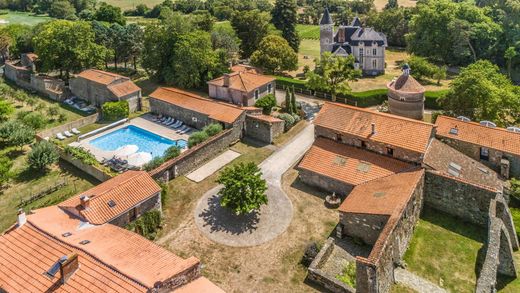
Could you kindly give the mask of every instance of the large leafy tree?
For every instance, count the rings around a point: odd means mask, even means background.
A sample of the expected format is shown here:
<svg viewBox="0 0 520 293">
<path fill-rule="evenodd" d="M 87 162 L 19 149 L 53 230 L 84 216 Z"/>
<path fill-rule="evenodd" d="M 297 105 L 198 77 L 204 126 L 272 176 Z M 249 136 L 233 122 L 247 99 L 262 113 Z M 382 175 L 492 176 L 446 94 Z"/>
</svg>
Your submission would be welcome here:
<svg viewBox="0 0 520 293">
<path fill-rule="evenodd" d="M 258 48 L 251 56 L 251 63 L 255 66 L 263 68 L 269 73 L 280 73 L 287 70 L 297 70 L 298 58 L 295 52 L 284 38 L 274 35 L 269 35 L 263 39 Z"/>
<path fill-rule="evenodd" d="M 405 37 L 409 30 L 409 23 L 413 13 L 413 9 L 402 7 L 397 7 L 399 8 L 385 9 L 380 12 L 371 12 L 366 20 L 368 26 L 372 27 L 376 30 L 384 33 L 387 37 L 389 45 L 394 46 L 403 47 L 407 46 Z"/>
<path fill-rule="evenodd" d="M 316 67 L 314 71 L 307 74 L 308 80 L 307 86 L 311 89 L 326 92 L 332 94 L 332 101 L 336 101 L 337 94 L 347 94 L 351 89 L 347 81 L 353 81 L 361 76 L 361 71 L 354 68 L 354 57 L 351 55 L 344 57 L 333 55 L 327 52 L 322 55 L 320 59 L 316 61 Z"/>
<path fill-rule="evenodd" d="M 238 54 L 240 49 L 240 39 L 236 35 L 235 31 L 231 27 L 227 26 L 218 26 L 213 29 L 211 33 L 211 39 L 212 45 L 214 50 L 218 50 L 223 51 L 227 59 L 228 63 L 235 61 L 239 58 Z"/>
<path fill-rule="evenodd" d="M 450 111 L 456 115 L 463 115 L 475 120 L 488 120 L 493 121 L 499 125 L 504 126 L 520 122 L 520 99 L 518 99 L 520 92 L 520 87 L 512 85 L 511 81 L 506 76 L 502 74 L 497 66 L 486 60 L 480 60 L 462 69 L 460 73 L 453 81 L 448 92 L 440 101 L 444 109 Z"/>
<path fill-rule="evenodd" d="M 27 160 L 30 167 L 32 169 L 43 171 L 49 166 L 59 161 L 59 154 L 55 146 L 51 143 L 43 140 L 35 144 L 30 152 L 29 152 Z"/>
<path fill-rule="evenodd" d="M 224 169 L 217 180 L 218 183 L 224 186 L 219 192 L 221 206 L 231 209 L 236 215 L 246 214 L 259 209 L 262 205 L 267 204 L 268 200 L 266 193 L 267 187 L 266 181 L 261 177 L 262 175 L 261 171 L 257 165 L 252 162 L 247 163 L 240 163 Z"/>
<path fill-rule="evenodd" d="M 269 14 L 261 12 L 258 10 L 245 11 L 247 12 L 234 13 L 234 14 L 231 20 L 231 24 L 241 42 L 240 48 L 243 58 L 249 58 L 254 51 L 256 51 L 263 38 L 269 34 L 269 22 L 270 18 Z"/>
<path fill-rule="evenodd" d="M 77 72 L 89 67 L 96 67 L 102 64 L 105 59 L 107 52 L 105 47 L 96 43 L 94 33 L 89 23 L 82 21 L 76 21 L 58 20 L 44 24 L 39 32 L 34 36 L 33 41 L 35 48 L 35 53 L 39 56 L 40 64 L 40 71 L 44 72 L 55 70 L 59 70 L 61 75 L 65 71 L 67 80 L 70 72 Z"/>
<path fill-rule="evenodd" d="M 73 20 L 77 18 L 75 14 L 77 12 L 76 11 L 72 4 L 67 0 L 60 0 L 52 3 L 50 8 L 49 11 L 49 16 L 60 19 L 66 19 Z"/>
<path fill-rule="evenodd" d="M 98 9 L 97 9 L 95 13 L 94 18 L 99 21 L 103 21 L 111 23 L 117 23 L 121 25 L 125 25 L 126 23 L 126 19 L 123 15 L 120 7 L 113 6 L 108 4 L 104 2 L 102 2 Z"/>
<path fill-rule="evenodd" d="M 291 47 L 295 52 L 298 52 L 300 41 L 299 37 L 296 31 L 297 17 L 297 5 L 296 0 L 276 0 L 274 8 L 272 11 L 272 22 L 276 28 L 282 32 L 282 35 L 287 41 Z"/>
</svg>

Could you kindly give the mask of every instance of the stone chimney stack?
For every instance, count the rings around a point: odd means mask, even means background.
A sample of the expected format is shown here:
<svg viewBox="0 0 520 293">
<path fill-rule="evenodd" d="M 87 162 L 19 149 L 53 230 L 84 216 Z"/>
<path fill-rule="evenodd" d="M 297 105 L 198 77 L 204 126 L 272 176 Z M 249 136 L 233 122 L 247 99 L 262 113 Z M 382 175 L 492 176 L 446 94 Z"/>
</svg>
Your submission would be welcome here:
<svg viewBox="0 0 520 293">
<path fill-rule="evenodd" d="M 226 74 L 228 73 L 224 74 L 224 87 L 229 87 L 230 85 L 230 74 Z"/>
<path fill-rule="evenodd" d="M 371 135 L 375 135 L 376 133 L 376 127 L 375 123 L 371 123 Z"/>
<path fill-rule="evenodd" d="M 65 284 L 68 279 L 72 276 L 79 267 L 78 255 L 77 254 L 73 254 L 71 255 L 62 257 L 60 260 L 60 272 L 61 276 L 60 276 L 62 284 Z"/>
<path fill-rule="evenodd" d="M 81 206 L 85 209 L 88 209 L 90 205 L 90 199 L 88 195 L 82 195 L 80 198 L 80 202 Z"/>
<path fill-rule="evenodd" d="M 17 223 L 18 227 L 20 227 L 24 225 L 27 221 L 25 211 L 24 213 L 23 209 L 19 209 L 17 215 Z"/>
</svg>

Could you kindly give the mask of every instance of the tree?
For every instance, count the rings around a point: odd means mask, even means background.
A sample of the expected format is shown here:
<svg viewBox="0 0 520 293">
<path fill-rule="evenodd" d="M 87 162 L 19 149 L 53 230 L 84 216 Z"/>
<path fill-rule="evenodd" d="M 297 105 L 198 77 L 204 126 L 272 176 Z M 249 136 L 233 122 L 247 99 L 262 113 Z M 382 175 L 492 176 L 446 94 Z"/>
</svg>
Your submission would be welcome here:
<svg viewBox="0 0 520 293">
<path fill-rule="evenodd" d="M 225 54 L 228 63 L 235 63 L 239 56 L 238 55 L 240 48 L 240 39 L 236 35 L 235 31 L 231 27 L 227 26 L 217 26 L 212 30 L 211 35 L 211 40 L 212 46 L 214 50 L 222 50 Z"/>
<path fill-rule="evenodd" d="M 211 32 L 213 28 L 215 22 L 215 18 L 206 10 L 197 10 L 199 11 L 195 11 L 192 15 L 194 23 L 198 29 L 208 32 Z"/>
<path fill-rule="evenodd" d="M 380 12 L 373 12 L 369 14 L 366 20 L 367 26 L 372 27 L 377 31 L 383 32 L 387 37 L 388 43 L 390 46 L 407 47 L 406 36 L 409 32 L 409 23 L 413 14 L 412 8 L 402 7 L 397 7 L 399 8 L 387 9 Z"/>
<path fill-rule="evenodd" d="M 20 127 L 16 128 L 11 131 L 7 139 L 9 145 L 14 146 L 21 148 L 25 145 L 29 144 L 33 141 L 35 133 L 33 129 L 27 126 L 23 125 Z"/>
<path fill-rule="evenodd" d="M 27 160 L 29 165 L 31 169 L 42 171 L 46 169 L 49 166 L 59 161 L 59 154 L 55 146 L 51 143 L 43 140 L 35 144 L 31 151 L 29 152 Z"/>
<path fill-rule="evenodd" d="M 295 94 L 295 89 L 293 85 L 291 95 L 291 112 L 294 113 L 292 114 L 297 113 L 296 99 Z"/>
<path fill-rule="evenodd" d="M 289 44 L 292 49 L 296 52 L 299 50 L 300 40 L 298 35 L 296 31 L 297 17 L 297 7 L 296 0 L 276 0 L 274 8 L 272 11 L 272 21 L 275 27 L 282 32 L 282 35 Z"/>
<path fill-rule="evenodd" d="M 51 106 L 47 109 L 47 114 L 52 118 L 58 116 L 60 112 L 60 107 L 57 105 L 55 104 Z"/>
<path fill-rule="evenodd" d="M 269 15 L 258 10 L 251 10 L 253 11 L 239 12 L 241 13 L 235 12 L 231 20 L 231 24 L 241 42 L 240 47 L 243 58 L 249 58 L 254 51 L 256 51 L 263 38 L 268 35 L 269 29 Z"/>
<path fill-rule="evenodd" d="M 255 66 L 263 68 L 267 73 L 280 73 L 287 70 L 297 70 L 298 58 L 296 54 L 284 38 L 274 35 L 268 35 L 263 39 L 258 48 L 251 56 L 251 64 Z"/>
<path fill-rule="evenodd" d="M 398 2 L 397 0 L 388 0 L 388 1 L 384 8 L 385 10 L 398 8 L 399 7 Z"/>
<path fill-rule="evenodd" d="M 221 206 L 231 209 L 236 215 L 246 214 L 258 209 L 263 205 L 268 203 L 268 199 L 266 194 L 267 186 L 266 181 L 261 177 L 262 175 L 261 171 L 256 164 L 250 162 L 248 163 L 240 163 L 224 169 L 217 180 L 217 183 L 222 184 L 224 187 L 217 193 L 221 197 L 220 202 Z"/>
<path fill-rule="evenodd" d="M 416 78 L 420 80 L 424 79 L 425 77 L 432 78 L 437 69 L 437 68 L 434 64 L 430 63 L 427 59 L 419 56 L 413 55 L 407 61 L 407 62 L 411 69 L 411 75 Z"/>
<path fill-rule="evenodd" d="M 14 113 L 14 108 L 10 102 L 4 100 L 0 100 L 0 121 L 4 121 L 8 119 L 11 114 Z"/>
<path fill-rule="evenodd" d="M 446 65 L 442 65 L 444 66 L 440 66 L 436 67 L 436 69 L 432 77 L 436 80 L 437 85 L 440 86 L 441 82 L 442 79 L 446 79 L 447 73 L 447 69 L 448 69 Z"/>
<path fill-rule="evenodd" d="M 164 160 L 169 160 L 179 156 L 181 153 L 181 149 L 177 146 L 172 146 L 165 150 L 163 157 L 164 157 Z"/>
<path fill-rule="evenodd" d="M 263 114 L 268 115 L 270 115 L 272 111 L 272 108 L 276 106 L 276 99 L 274 95 L 273 94 L 269 94 L 259 99 L 255 102 L 255 107 L 263 108 L 262 109 Z"/>
<path fill-rule="evenodd" d="M 95 19 L 99 21 L 103 21 L 111 23 L 117 23 L 121 25 L 125 25 L 126 23 L 126 19 L 122 13 L 120 7 L 113 6 L 108 4 L 104 2 L 103 1 L 97 10 L 94 15 Z"/>
<path fill-rule="evenodd" d="M 44 116 L 38 112 L 30 112 L 22 118 L 22 122 L 33 129 L 40 129 L 44 127 L 47 121 L 46 120 Z"/>
<path fill-rule="evenodd" d="M 354 58 L 351 54 L 347 57 L 336 56 L 327 52 L 322 55 L 320 59 L 316 61 L 316 66 L 315 70 L 307 75 L 308 79 L 307 85 L 310 89 L 322 91 L 332 94 L 332 101 L 335 102 L 338 94 L 345 94 L 351 91 L 347 81 L 355 81 L 361 74 L 360 70 L 356 70 L 354 67 Z"/>
<path fill-rule="evenodd" d="M 40 64 L 39 71 L 46 72 L 56 70 L 60 70 L 60 76 L 64 70 L 68 80 L 70 72 L 78 72 L 86 68 L 96 67 L 102 64 L 105 59 L 107 52 L 106 48 L 96 43 L 94 33 L 89 23 L 82 21 L 77 21 L 73 22 L 65 20 L 57 20 L 43 24 L 40 31 L 34 36 L 33 40 L 35 47 L 35 53 L 39 56 Z"/>
<path fill-rule="evenodd" d="M 287 86 L 285 96 L 285 109 L 284 109 L 286 113 L 292 114 L 293 112 L 292 113 L 291 97 L 289 88 Z"/>
<path fill-rule="evenodd" d="M 52 4 L 49 11 L 49 16 L 60 19 L 66 19 L 73 20 L 77 18 L 75 15 L 76 11 L 74 7 L 72 5 L 68 0 L 60 0 L 52 3 Z"/>
<path fill-rule="evenodd" d="M 475 120 L 489 120 L 494 122 L 498 125 L 505 126 L 520 122 L 520 102 L 518 98 L 520 91 L 519 87 L 512 85 L 511 81 L 505 75 L 501 74 L 497 66 L 486 60 L 480 60 L 462 69 L 460 73 L 451 83 L 449 91 L 445 96 L 441 98 L 440 103 L 444 110 L 452 111 L 456 115 L 463 115 Z"/>
<path fill-rule="evenodd" d="M 130 24 L 126 26 L 126 33 L 125 46 L 128 50 L 128 58 L 131 58 L 132 60 L 134 70 L 137 71 L 137 60 L 138 56 L 140 56 L 143 51 L 144 45 L 144 39 L 143 41 L 144 31 L 140 26 L 136 24 Z"/>
<path fill-rule="evenodd" d="M 13 40 L 8 31 L 4 29 L 0 29 L 0 55 L 3 61 L 5 62 L 9 57 L 9 50 L 13 43 Z"/>
<path fill-rule="evenodd" d="M 507 62 L 507 67 L 508 75 L 511 79 L 511 74 L 512 62 L 513 60 L 518 54 L 515 47 L 509 47 L 505 52 L 504 58 L 505 58 Z"/>
</svg>

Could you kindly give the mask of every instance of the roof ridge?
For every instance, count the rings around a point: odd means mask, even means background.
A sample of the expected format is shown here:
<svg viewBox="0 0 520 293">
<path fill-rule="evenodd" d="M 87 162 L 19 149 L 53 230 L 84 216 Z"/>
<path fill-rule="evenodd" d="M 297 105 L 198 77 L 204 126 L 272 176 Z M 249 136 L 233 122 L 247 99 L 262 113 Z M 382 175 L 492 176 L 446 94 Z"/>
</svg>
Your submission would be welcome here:
<svg viewBox="0 0 520 293">
<path fill-rule="evenodd" d="M 196 99 L 210 102 L 219 104 L 224 106 L 233 108 L 241 110 L 238 106 L 223 102 L 217 101 L 207 98 L 200 96 L 196 94 L 185 91 L 172 87 L 160 87 L 160 89 L 164 89 L 168 91 L 174 92 L 188 96 Z"/>
<path fill-rule="evenodd" d="M 512 134 L 520 134 L 515 132 L 509 131 L 506 128 L 497 126 L 498 127 L 490 127 L 482 125 L 478 122 L 472 121 L 465 121 L 458 119 L 459 118 L 444 115 L 440 115 L 437 119 L 441 118 L 445 118 L 449 120 L 452 120 L 468 124 L 481 127 L 482 128 L 493 130 L 497 130 Z"/>
<path fill-rule="evenodd" d="M 246 87 L 241 74 L 243 72 L 238 72 L 238 75 L 242 84 L 242 85 L 246 91 L 249 91 L 247 87 Z"/>
<path fill-rule="evenodd" d="M 113 190 L 121 185 L 122 185 L 126 183 L 131 180 L 135 179 L 135 177 L 144 175 L 147 172 L 145 171 L 129 170 L 124 173 L 120 175 L 126 174 L 129 172 L 134 173 L 132 176 L 128 175 L 129 177 L 120 182 L 118 185 L 107 189 L 97 195 L 96 194 L 93 199 L 92 197 L 91 200 L 101 196 L 107 193 L 108 192 Z M 118 177 L 116 176 L 117 177 L 112 177 L 114 178 Z M 95 186 L 96 187 L 100 185 Z"/>
</svg>

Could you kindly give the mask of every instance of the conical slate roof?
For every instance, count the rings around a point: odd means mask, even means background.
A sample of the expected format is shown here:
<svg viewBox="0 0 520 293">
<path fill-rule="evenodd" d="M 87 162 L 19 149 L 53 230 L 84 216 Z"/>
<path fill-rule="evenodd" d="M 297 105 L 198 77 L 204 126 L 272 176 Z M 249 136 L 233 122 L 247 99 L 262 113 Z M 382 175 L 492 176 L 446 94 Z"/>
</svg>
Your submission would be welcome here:
<svg viewBox="0 0 520 293">
<path fill-rule="evenodd" d="M 329 12 L 328 8 L 325 8 L 324 12 L 320 21 L 320 25 L 326 25 L 333 24 L 333 22 Z"/>
<path fill-rule="evenodd" d="M 425 89 L 415 78 L 410 75 L 402 74 L 398 79 L 389 83 L 388 87 L 391 89 L 403 92 L 412 93 L 421 93 L 425 91 Z"/>
</svg>

